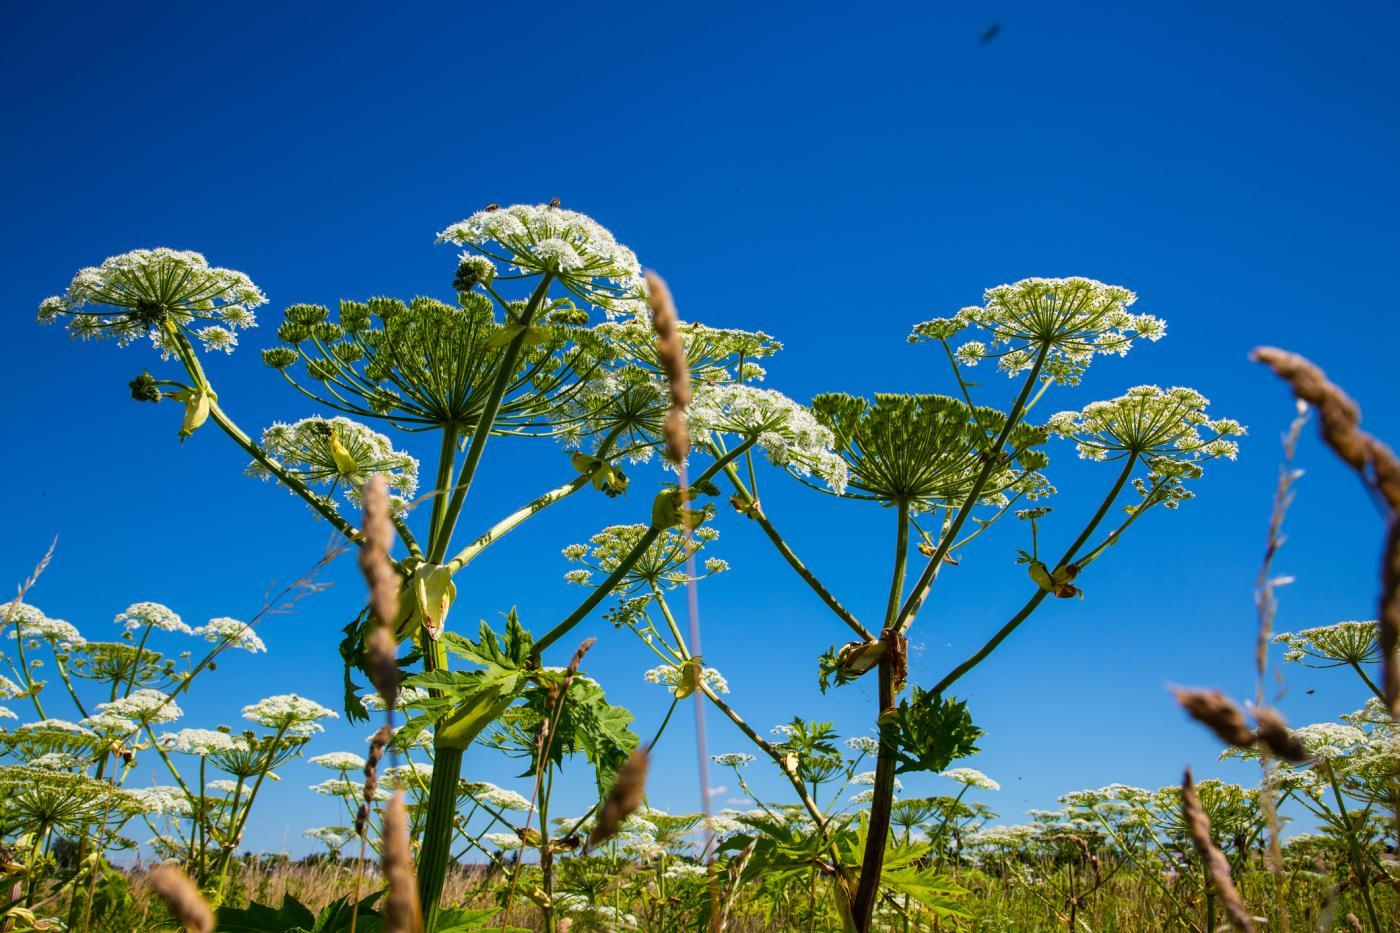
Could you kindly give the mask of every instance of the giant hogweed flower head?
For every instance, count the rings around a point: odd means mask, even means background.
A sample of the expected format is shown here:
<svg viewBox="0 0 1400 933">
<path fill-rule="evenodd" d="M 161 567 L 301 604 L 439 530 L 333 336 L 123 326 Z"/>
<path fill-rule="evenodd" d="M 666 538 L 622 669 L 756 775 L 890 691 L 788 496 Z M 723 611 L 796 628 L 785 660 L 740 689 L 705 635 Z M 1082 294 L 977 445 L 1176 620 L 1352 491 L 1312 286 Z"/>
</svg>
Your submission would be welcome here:
<svg viewBox="0 0 1400 933">
<path fill-rule="evenodd" d="M 798 476 L 817 476 L 839 495 L 847 486 L 847 462 L 832 449 L 835 439 L 830 429 L 820 423 L 811 411 L 779 392 L 738 384 L 704 384 L 697 386 L 688 412 L 691 436 L 698 440 L 708 431 L 754 439 L 772 463 Z"/>
<path fill-rule="evenodd" d="M 294 694 L 287 694 L 269 697 L 244 707 L 242 713 L 245 718 L 262 726 L 280 730 L 293 735 L 310 735 L 324 730 L 318 720 L 339 718 L 337 713 L 313 701 Z"/>
<path fill-rule="evenodd" d="M 1309 667 L 1324 668 L 1375 663 L 1381 658 L 1376 621 L 1344 621 L 1331 625 L 1305 629 L 1295 633 L 1281 633 L 1275 637 L 1274 642 L 1286 646 L 1284 660 L 1300 663 Z"/>
<path fill-rule="evenodd" d="M 312 417 L 289 424 L 276 423 L 264 431 L 260 441 L 262 447 L 288 471 L 309 484 L 329 483 L 333 489 L 341 488 L 352 502 L 359 502 L 361 487 L 371 476 L 380 475 L 386 479 L 390 489 L 405 499 L 413 495 L 417 487 L 419 464 L 415 457 L 395 450 L 389 438 L 359 423 L 343 417 L 326 418 Z M 271 475 L 255 460 L 246 470 L 251 475 L 267 478 Z"/>
<path fill-rule="evenodd" d="M 781 351 L 782 344 L 766 333 L 712 327 L 692 322 L 678 322 L 677 326 L 685 354 L 687 365 L 695 382 L 760 382 L 764 373 L 750 365 Z M 594 330 L 598 337 L 617 348 L 622 358 L 657 376 L 665 375 L 659 358 L 654 331 L 645 322 L 635 321 L 601 323 Z"/>
<path fill-rule="evenodd" d="M 891 503 L 905 502 L 918 511 L 944 504 L 960 504 L 976 483 L 985 466 L 984 451 L 1005 423 L 1005 416 L 991 408 L 972 408 L 948 396 L 877 394 L 873 401 L 840 393 L 825 393 L 813 398 L 812 410 L 818 422 L 831 432 L 836 450 L 849 469 L 845 496 Z M 1023 423 L 1015 427 L 1008 443 L 1008 457 L 983 487 L 985 499 L 1019 484 L 1027 487 L 1028 498 L 1037 499 L 1050 488 L 1030 480 L 1047 463 L 1044 453 L 1034 448 L 1046 440 L 1045 430 Z"/>
<path fill-rule="evenodd" d="M 39 306 L 38 321 L 48 324 L 67 317 L 70 334 L 84 339 L 110 337 L 125 345 L 149 335 L 158 346 L 167 347 L 164 335 L 174 328 L 189 333 L 207 350 L 232 351 L 237 342 L 236 331 L 256 326 L 253 309 L 267 302 L 262 292 L 242 272 L 209 266 L 205 257 L 195 252 L 160 248 L 136 250 L 109 258 L 99 266 L 79 270 L 63 295 L 46 298 Z"/>
<path fill-rule="evenodd" d="M 277 335 L 284 345 L 263 351 L 263 360 L 301 391 L 334 409 L 357 417 L 383 419 L 405 430 L 477 424 L 486 405 L 509 342 L 488 298 L 476 292 L 460 293 L 456 307 L 423 296 L 408 303 L 382 296 L 365 302 L 341 301 L 334 320 L 328 307 L 301 303 L 287 308 Z M 506 389 L 492 431 L 516 434 L 546 419 L 613 350 L 589 330 L 553 320 L 568 309 L 555 302 L 545 320 L 531 326 L 532 339 L 524 346 Z M 307 379 L 293 376 L 300 363 Z"/>
<path fill-rule="evenodd" d="M 179 706 L 164 692 L 150 688 L 140 688 L 125 697 L 99 704 L 97 708 L 103 712 L 126 718 L 140 724 L 159 723 L 169 723 L 181 717 L 183 713 Z"/>
<path fill-rule="evenodd" d="M 677 529 L 668 529 L 660 533 L 632 565 L 613 591 L 621 599 L 639 591 L 649 593 L 652 586 L 668 589 L 729 570 L 727 562 L 713 557 L 703 561 L 704 571 L 692 578 L 684 571 L 687 560 L 719 537 L 719 532 L 707 524 L 685 533 Z M 564 548 L 562 554 L 571 562 L 579 566 L 564 575 L 567 582 L 592 586 L 595 572 L 606 578 L 617 569 L 649 530 L 649 526 L 642 524 L 610 526 L 592 536 L 587 544 L 579 543 Z"/>
<path fill-rule="evenodd" d="M 1232 419 L 1212 419 L 1206 412 L 1209 401 L 1193 389 L 1181 387 L 1166 389 L 1151 385 L 1135 387 L 1116 399 L 1091 403 L 1081 411 L 1060 412 L 1049 419 L 1046 426 L 1055 434 L 1073 440 L 1082 459 L 1109 461 L 1135 456 L 1151 470 L 1146 480 L 1134 479 L 1145 505 L 1160 501 L 1169 509 L 1191 496 L 1182 481 L 1200 478 L 1203 463 L 1220 458 L 1235 459 L 1239 445 L 1233 438 L 1243 435 L 1246 428 Z"/>
<path fill-rule="evenodd" d="M 122 626 L 129 632 L 135 632 L 148 627 L 168 632 L 176 632 L 184 634 L 193 634 L 193 630 L 172 610 L 162 604 L 146 601 L 133 604 L 116 616 L 114 621 Z"/>
<path fill-rule="evenodd" d="M 249 624 L 230 617 L 211 618 L 208 624 L 195 628 L 193 634 L 213 643 L 225 643 L 230 647 L 246 650 L 254 654 L 266 651 L 266 645 Z"/>
<path fill-rule="evenodd" d="M 990 333 L 990 343 L 972 339 L 959 347 L 955 353 L 960 363 L 971 366 L 985 359 L 996 359 L 1000 368 L 1011 376 L 1033 367 L 1036 357 L 1044 353 L 1043 377 L 1060 384 L 1076 385 L 1096 354 L 1125 355 L 1137 338 L 1155 341 L 1165 335 L 1165 324 L 1154 316 L 1129 312 L 1137 297 L 1131 290 L 1080 277 L 1062 278 L 1029 278 L 985 290 L 983 305 L 964 308 L 951 318 L 938 318 L 916 325 L 909 338 L 911 342 L 946 341 L 970 327 Z"/>
<path fill-rule="evenodd" d="M 551 205 L 516 205 L 503 208 L 492 206 L 448 227 L 438 235 L 438 243 L 456 243 L 483 257 L 512 267 L 521 278 L 549 274 L 578 299 L 601 308 L 609 318 L 641 314 L 645 308 L 643 276 L 635 253 L 618 242 L 612 233 L 587 215 Z"/>
</svg>

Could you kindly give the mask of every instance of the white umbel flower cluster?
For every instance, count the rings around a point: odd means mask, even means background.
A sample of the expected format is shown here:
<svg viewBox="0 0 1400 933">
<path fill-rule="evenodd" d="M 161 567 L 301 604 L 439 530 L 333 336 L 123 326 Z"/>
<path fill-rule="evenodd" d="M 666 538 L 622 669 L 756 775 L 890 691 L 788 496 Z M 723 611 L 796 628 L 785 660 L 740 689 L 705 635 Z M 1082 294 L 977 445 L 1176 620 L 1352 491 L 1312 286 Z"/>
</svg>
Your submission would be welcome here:
<svg viewBox="0 0 1400 933">
<path fill-rule="evenodd" d="M 509 264 L 524 275 L 549 274 L 577 297 L 602 309 L 610 318 L 641 313 L 645 309 L 644 288 L 640 265 L 633 251 L 619 243 L 613 234 L 586 214 L 553 206 L 518 204 L 503 208 L 495 207 L 480 211 L 440 232 L 437 242 L 459 244 L 495 261 Z"/>
<path fill-rule="evenodd" d="M 1061 384 L 1076 385 L 1096 354 L 1125 355 L 1136 339 L 1159 340 L 1165 333 L 1165 323 L 1151 315 L 1128 312 L 1138 297 L 1128 289 L 1081 277 L 1061 278 L 1029 278 L 985 290 L 983 305 L 964 308 L 951 318 L 932 319 L 915 326 L 909 341 L 947 340 L 972 326 L 990 333 L 990 345 L 979 340 L 968 341 L 954 352 L 961 364 L 971 366 L 984 359 L 997 359 L 999 368 L 1011 375 L 1033 368 L 1037 357 L 1043 356 L 1042 377 Z"/>
<path fill-rule="evenodd" d="M 68 647 L 85 644 L 85 640 L 76 627 L 67 621 L 48 617 L 36 607 L 16 600 L 0 606 L 0 624 L 8 623 L 11 627 L 8 634 L 12 638 L 22 637 L 31 641 L 47 641 L 57 646 Z"/>
<path fill-rule="evenodd" d="M 208 624 L 195 628 L 192 633 L 207 641 L 216 643 L 225 642 L 231 647 L 246 650 L 252 653 L 266 652 L 266 645 L 248 624 L 230 617 L 211 618 Z"/>
<path fill-rule="evenodd" d="M 1001 789 L 1000 784 L 976 769 L 963 767 L 946 770 L 941 772 L 942 776 L 951 779 L 968 787 L 992 791 L 997 791 Z"/>
<path fill-rule="evenodd" d="M 126 697 L 97 705 L 99 710 L 143 724 L 150 723 L 169 723 L 183 716 L 182 709 L 162 691 L 150 688 L 136 689 Z"/>
<path fill-rule="evenodd" d="M 365 760 L 362 756 L 349 752 L 332 752 L 309 758 L 310 763 L 338 771 L 346 772 L 361 770 L 365 765 Z"/>
<path fill-rule="evenodd" d="M 809 410 L 779 392 L 737 384 L 702 385 L 696 388 L 692 402 L 687 412 L 692 436 L 707 431 L 731 434 L 754 439 L 772 463 L 802 476 L 816 475 L 839 494 L 844 491 L 847 479 L 847 463 L 831 449 L 835 441 L 832 433 L 818 422 Z"/>
<path fill-rule="evenodd" d="M 243 737 L 215 730 L 189 728 L 173 733 L 162 733 L 158 739 L 161 749 L 203 757 L 220 752 L 243 751 L 249 746 Z"/>
<path fill-rule="evenodd" d="M 661 665 L 645 672 L 644 679 L 647 683 L 663 685 L 674 690 L 680 683 L 682 672 L 682 667 L 670 665 Z M 710 667 L 702 667 L 702 678 L 704 683 L 712 688 L 716 693 L 725 694 L 729 692 L 729 687 L 726 679 L 717 669 Z"/>
<path fill-rule="evenodd" d="M 320 725 L 319 720 L 339 718 L 336 712 L 313 701 L 294 694 L 283 694 L 269 697 L 244 707 L 242 711 L 244 718 L 268 728 L 281 730 L 294 735 L 307 735 L 324 731 L 324 727 Z"/>
<path fill-rule="evenodd" d="M 278 423 L 266 429 L 260 438 L 260 446 L 285 469 L 309 484 L 328 483 L 343 490 L 351 502 L 358 503 L 361 486 L 374 475 L 382 475 L 392 491 L 404 499 L 412 497 L 417 488 L 419 464 L 416 458 L 396 450 L 387 436 L 348 418 L 338 416 L 333 418 L 311 417 L 290 424 Z M 266 479 L 271 476 L 264 467 L 255 461 L 247 467 L 248 474 Z"/>
<path fill-rule="evenodd" d="M 136 250 L 106 259 L 100 266 L 80 269 L 63 295 L 50 297 L 41 302 L 37 318 L 43 324 L 68 316 L 70 334 L 83 339 L 113 337 L 123 346 L 147 335 L 159 346 L 168 346 L 162 334 L 166 327 L 187 329 L 205 349 L 231 352 L 237 342 L 235 331 L 256 326 L 253 309 L 265 303 L 267 299 L 243 272 L 210 266 L 204 256 L 196 252 L 160 248 Z M 205 325 L 193 330 L 196 323 Z"/>
<path fill-rule="evenodd" d="M 1206 412 L 1209 402 L 1201 393 L 1186 387 L 1161 388 L 1152 384 L 1132 388 L 1118 398 L 1090 403 L 1080 412 L 1068 411 L 1055 414 L 1046 422 L 1052 432 L 1075 441 L 1080 457 L 1091 460 L 1112 460 L 1133 454 L 1154 466 L 1169 463 L 1197 463 L 1220 458 L 1235 459 L 1238 443 L 1230 438 L 1245 434 L 1245 427 L 1231 419 L 1212 419 Z"/>
<path fill-rule="evenodd" d="M 169 632 L 178 632 L 184 634 L 193 634 L 192 629 L 172 610 L 162 604 L 145 601 L 133 604 L 116 616 L 114 621 L 131 633 L 147 627 Z"/>
</svg>

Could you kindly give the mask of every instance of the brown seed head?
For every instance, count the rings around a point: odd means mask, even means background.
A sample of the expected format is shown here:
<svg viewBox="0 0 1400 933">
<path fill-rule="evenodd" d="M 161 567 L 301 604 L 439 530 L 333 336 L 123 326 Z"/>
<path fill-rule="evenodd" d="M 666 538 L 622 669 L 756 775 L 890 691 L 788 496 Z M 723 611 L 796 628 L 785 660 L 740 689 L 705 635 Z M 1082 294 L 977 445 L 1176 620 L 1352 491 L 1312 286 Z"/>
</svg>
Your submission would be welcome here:
<svg viewBox="0 0 1400 933">
<path fill-rule="evenodd" d="M 649 763 L 649 753 L 644 747 L 632 753 L 620 770 L 613 788 L 604 802 L 588 839 L 587 848 L 591 850 L 617 833 L 622 823 L 639 808 L 643 800 L 646 776 Z"/>
<path fill-rule="evenodd" d="M 388 889 L 383 908 L 383 928 L 386 933 L 420 933 L 423 923 L 412 859 L 407 812 L 402 790 L 397 790 L 385 810 L 382 829 L 383 835 L 382 869 Z"/>
<path fill-rule="evenodd" d="M 394 537 L 387 484 L 382 476 L 374 476 L 365 485 L 363 491 L 363 544 L 358 555 L 359 565 L 370 591 L 369 605 L 377 624 L 366 640 L 369 674 L 386 707 L 393 708 L 398 692 L 397 644 L 388 630 L 398 616 L 400 579 L 390 560 Z"/>
<path fill-rule="evenodd" d="M 1285 719 L 1279 712 L 1270 707 L 1260 707 L 1255 710 L 1255 716 L 1257 723 L 1257 737 L 1269 750 L 1275 756 L 1288 761 L 1299 762 L 1308 760 L 1310 756 L 1295 735 L 1289 728 Z"/>
<path fill-rule="evenodd" d="M 663 279 L 649 270 L 646 276 L 649 303 L 652 313 L 652 325 L 657 338 L 658 360 L 668 383 L 671 403 L 663 425 L 663 432 L 668 458 L 677 463 L 684 461 L 689 451 L 690 439 L 685 419 L 685 410 L 691 400 L 691 384 L 689 368 L 679 328 L 679 318 L 671 295 Z"/>
<path fill-rule="evenodd" d="M 1206 867 L 1217 893 L 1225 907 L 1230 924 L 1241 933 L 1254 933 L 1255 927 L 1232 880 L 1228 862 L 1221 851 L 1213 843 L 1210 832 L 1210 822 L 1202 808 L 1189 767 L 1184 774 L 1182 786 L 1183 815 L 1195 849 Z"/>
<path fill-rule="evenodd" d="M 1246 723 L 1243 713 L 1235 703 L 1218 690 L 1201 690 L 1174 688 L 1173 692 L 1179 704 L 1195 719 L 1208 727 L 1226 744 L 1240 748 L 1250 748 L 1254 745 L 1255 736 Z"/>
<path fill-rule="evenodd" d="M 174 919 L 189 933 L 213 933 L 215 926 L 214 912 L 202 896 L 194 882 L 178 867 L 171 865 L 161 865 L 152 870 L 147 877 L 152 887 L 169 908 Z"/>
</svg>

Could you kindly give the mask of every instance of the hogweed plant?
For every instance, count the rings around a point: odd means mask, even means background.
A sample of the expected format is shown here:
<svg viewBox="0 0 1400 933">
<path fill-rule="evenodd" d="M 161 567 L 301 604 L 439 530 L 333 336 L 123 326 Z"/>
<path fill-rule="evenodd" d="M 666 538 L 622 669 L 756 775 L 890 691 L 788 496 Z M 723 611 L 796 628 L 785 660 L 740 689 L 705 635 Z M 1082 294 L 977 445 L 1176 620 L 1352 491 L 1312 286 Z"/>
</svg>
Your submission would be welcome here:
<svg viewBox="0 0 1400 933">
<path fill-rule="evenodd" d="M 266 780 L 280 780 L 276 770 L 297 756 L 334 711 L 297 695 L 272 696 L 242 708 L 242 721 L 209 728 L 184 726 L 180 700 L 208 677 L 225 651 L 265 652 L 254 626 L 268 613 L 280 611 L 317 586 L 313 572 L 279 593 L 249 622 L 221 616 L 195 628 L 162 603 L 139 602 L 116 614 L 108 632 L 80 628 L 18 598 L 0 607 L 0 623 L 10 646 L 0 651 L 0 693 L 7 703 L 0 715 L 18 722 L 0 731 L 0 831 L 8 848 L 6 871 L 23 882 L 23 893 L 11 895 L 6 924 L 62 921 L 72 928 L 87 928 L 95 904 L 126 884 L 107 865 L 108 853 L 134 853 L 144 843 L 158 859 L 177 863 L 218 903 L 225 892 L 233 859 Z M 148 784 L 138 777 L 153 763 L 165 783 Z"/>
<path fill-rule="evenodd" d="M 374 674 L 373 633 L 388 625 L 405 675 L 396 702 L 404 717 L 389 746 L 401 761 L 383 773 L 384 788 L 405 794 L 426 929 L 442 926 L 447 868 L 472 852 L 509 880 L 506 914 L 516 891 L 537 905 L 544 929 L 626 913 L 588 889 L 582 840 L 600 808 L 562 822 L 551 810 L 552 787 L 576 758 L 590 765 L 601 802 L 612 793 L 640 742 L 628 711 L 607 702 L 602 685 L 581 669 L 546 666 L 544 654 L 595 613 L 636 634 L 660 663 L 645 676 L 671 695 L 658 740 L 679 700 L 699 695 L 730 721 L 786 780 L 797 802 L 734 819 L 721 815 L 656 826 L 657 889 L 690 882 L 669 857 L 675 832 L 716 836 L 732 892 L 707 873 L 708 900 L 696 910 L 717 924 L 733 906 L 732 887 L 788 870 L 805 879 L 811 923 L 827 902 L 847 929 L 869 931 L 877 916 L 910 918 L 911 902 L 951 918 L 951 893 L 908 832 L 932 817 L 940 840 L 960 840 L 985 818 L 958 795 L 895 807 L 898 775 L 944 771 L 964 789 L 987 786 L 951 763 L 972 753 L 980 731 L 950 690 L 1048 599 L 1082 596 L 1087 569 L 1148 511 L 1178 507 L 1211 460 L 1234 457 L 1239 423 L 1215 417 L 1194 389 L 1138 386 L 1115 398 L 1045 417 L 1046 396 L 1076 387 L 1091 361 L 1164 336 L 1160 319 L 1135 312 L 1132 292 L 1088 279 L 1028 279 L 987 290 L 981 305 L 917 325 L 909 338 L 949 364 L 948 394 L 854 396 L 824 392 L 806 406 L 759 384 L 780 343 L 764 333 L 675 324 L 685 361 L 657 341 L 648 317 L 648 291 L 636 256 L 595 220 L 554 204 L 486 208 L 443 230 L 438 243 L 461 248 L 449 301 L 379 297 L 287 306 L 262 360 L 317 411 L 252 433 L 235 422 L 203 363 L 203 354 L 232 351 L 266 297 L 243 274 L 212 267 L 197 253 L 138 249 L 79 272 L 65 292 L 40 304 L 40 321 L 64 321 L 75 338 L 152 342 L 165 364 L 130 381 L 136 401 L 181 406 L 180 440 L 215 427 L 249 456 L 248 473 L 285 486 L 356 548 L 367 542 L 354 517 L 369 480 L 381 476 L 393 496 L 394 552 L 388 559 L 400 591 L 394 618 L 378 620 L 368 607 L 344 629 L 345 714 L 364 721 L 371 706 L 356 679 Z M 823 690 L 874 675 L 879 689 L 869 735 L 842 747 L 827 724 L 797 719 L 767 737 L 744 720 L 677 620 L 673 594 L 729 567 L 707 553 L 723 501 L 757 528 L 853 638 L 830 647 L 816 664 Z M 563 551 L 581 598 L 575 609 L 536 634 L 511 610 L 501 632 L 482 622 L 472 639 L 451 623 L 451 608 L 469 564 L 535 514 L 587 494 L 611 517 L 604 529 Z M 881 618 L 863 623 L 795 553 L 760 500 L 758 460 L 824 495 L 879 504 L 892 518 L 890 583 Z M 909 683 L 905 643 L 941 573 L 956 571 L 963 549 L 1008 517 L 1023 527 L 1027 599 L 977 652 L 925 687 Z M 491 437 L 559 440 L 558 485 L 517 495 L 520 507 L 492 518 L 467 509 Z M 1052 509 L 1048 449 L 1066 439 L 1082 457 L 1111 465 L 1100 504 L 1073 524 Z M 474 741 L 520 759 L 536 790 L 524 804 L 462 775 L 463 753 Z M 339 852 L 351 823 L 363 827 L 356 752 L 319 757 L 332 774 L 317 790 L 345 800 L 346 824 L 316 829 L 314 838 Z M 124 644 L 86 655 L 82 669 L 156 690 L 180 672 Z M 201 763 L 247 772 L 245 759 L 306 737 L 293 727 L 273 729 L 235 749 L 183 743 Z M 678 477 L 636 500 L 631 465 L 689 449 Z M 403 448 L 407 433 L 434 438 L 438 458 L 423 468 Z M 995 367 L 1011 379 L 1006 400 L 971 379 L 976 367 Z M 172 843 L 219 848 L 227 832 Z M 208 634 L 228 639 L 230 629 L 210 622 Z M 224 804 L 197 803 L 223 820 Z M 69 636 L 51 627 L 53 646 Z"/>
</svg>

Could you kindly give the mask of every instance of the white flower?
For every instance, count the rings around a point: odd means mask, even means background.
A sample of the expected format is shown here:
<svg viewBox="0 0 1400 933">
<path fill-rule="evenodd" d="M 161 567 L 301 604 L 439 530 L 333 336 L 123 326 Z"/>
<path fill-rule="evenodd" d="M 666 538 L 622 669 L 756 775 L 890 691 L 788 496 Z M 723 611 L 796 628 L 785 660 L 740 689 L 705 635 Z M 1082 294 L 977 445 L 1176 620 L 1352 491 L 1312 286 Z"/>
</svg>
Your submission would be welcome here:
<svg viewBox="0 0 1400 933">
<path fill-rule="evenodd" d="M 1091 403 L 1080 412 L 1061 412 L 1051 417 L 1047 424 L 1053 432 L 1074 440 L 1081 458 L 1093 460 L 1113 460 L 1132 454 L 1155 467 L 1166 462 L 1197 463 L 1222 457 L 1234 459 L 1239 445 L 1227 437 L 1243 434 L 1244 430 L 1237 422 L 1222 420 L 1211 421 L 1205 410 L 1210 401 L 1191 388 L 1175 387 L 1164 390 L 1157 386 L 1145 385 L 1132 388 L 1119 398 Z M 1216 430 L 1215 425 L 1221 425 L 1229 431 L 1229 435 Z"/>
<path fill-rule="evenodd" d="M 126 697 L 98 705 L 97 709 L 140 723 L 168 723 L 183 716 L 181 709 L 172 701 L 168 695 L 156 689 L 144 688 L 135 690 Z"/>
<path fill-rule="evenodd" d="M 253 653 L 266 652 L 265 644 L 249 625 L 239 620 L 228 617 L 217 617 L 211 619 L 206 625 L 195 628 L 193 634 L 213 643 L 226 642 L 230 647 L 243 649 Z"/>
<path fill-rule="evenodd" d="M 873 770 L 857 773 L 851 778 L 850 783 L 856 785 L 862 785 L 873 786 L 876 781 L 876 772 Z M 902 783 L 897 777 L 894 782 L 894 786 L 896 790 L 902 790 Z"/>
<path fill-rule="evenodd" d="M 162 749 L 204 757 L 218 752 L 247 750 L 247 741 L 241 737 L 214 730 L 191 728 L 186 728 L 174 733 L 162 733 L 157 740 Z"/>
<path fill-rule="evenodd" d="M 310 758 L 309 763 L 340 771 L 350 771 L 363 769 L 366 762 L 362 756 L 349 752 L 331 752 Z"/>
<path fill-rule="evenodd" d="M 64 620 L 46 617 L 15 622 L 15 628 L 8 633 L 12 639 L 21 634 L 27 639 L 41 639 L 60 646 L 73 646 L 85 644 L 85 640 L 76 627 Z"/>
<path fill-rule="evenodd" d="M 396 701 L 396 708 L 403 710 L 421 702 L 429 696 L 426 690 L 415 687 L 408 686 L 400 688 Z M 383 711 L 385 707 L 382 697 L 376 692 L 362 694 L 360 698 L 367 710 L 374 711 Z"/>
<path fill-rule="evenodd" d="M 1137 300 L 1131 290 L 1080 277 L 1062 278 L 1029 278 L 985 290 L 983 306 L 966 307 L 951 318 L 938 318 L 916 325 L 909 341 L 948 340 L 969 326 L 984 329 L 992 335 L 990 346 L 974 339 L 955 351 L 961 363 L 972 366 L 984 358 L 997 358 L 1001 369 L 1011 375 L 1032 368 L 1037 357 L 1043 355 L 1042 377 L 1064 384 L 1076 385 L 1095 354 L 1125 355 L 1136 337 L 1156 341 L 1166 333 L 1163 321 L 1150 315 L 1130 313 L 1127 309 Z"/>
<path fill-rule="evenodd" d="M 756 440 L 757 446 L 764 450 L 771 462 L 801 476 L 816 475 L 837 493 L 844 491 L 847 477 L 847 463 L 831 449 L 835 440 L 830 430 L 820 424 L 808 409 L 776 391 L 735 384 L 697 385 L 688 413 L 692 436 L 707 431 L 735 434 Z"/>
<path fill-rule="evenodd" d="M 501 850 L 512 850 L 520 847 L 521 841 L 517 835 L 509 833 L 497 832 L 485 834 L 482 839 Z"/>
<path fill-rule="evenodd" d="M 334 826 L 326 826 L 307 829 L 303 831 L 303 837 L 316 839 L 334 850 L 338 850 L 356 837 L 354 831 L 348 827 Z"/>
<path fill-rule="evenodd" d="M 226 779 L 216 779 L 207 782 L 206 786 L 208 789 L 231 795 L 239 790 L 239 783 L 235 781 Z"/>
<path fill-rule="evenodd" d="M 1355 726 L 1324 722 L 1299 727 L 1293 731 L 1293 735 L 1314 758 L 1330 759 L 1340 757 L 1357 746 L 1364 745 L 1368 739 L 1365 733 Z"/>
<path fill-rule="evenodd" d="M 282 467 L 308 483 L 327 483 L 343 489 L 348 499 L 358 504 L 362 484 L 374 475 L 383 476 L 392 491 L 405 499 L 412 497 L 417 489 L 419 464 L 416 458 L 396 450 L 387 436 L 349 418 L 338 416 L 331 418 L 311 417 L 289 424 L 277 423 L 266 429 L 261 436 L 260 445 Z M 249 475 L 268 479 L 271 475 L 262 464 L 255 461 L 246 468 Z"/>
<path fill-rule="evenodd" d="M 682 672 L 682 667 L 671 665 L 662 665 L 645 672 L 644 679 L 647 683 L 664 685 L 674 691 L 680 683 Z M 708 685 L 717 693 L 724 694 L 729 692 L 727 681 L 719 671 L 710 667 L 703 667 L 701 676 L 704 683 Z"/>
<path fill-rule="evenodd" d="M 363 799 L 364 790 L 363 783 L 349 780 L 344 778 L 335 778 L 311 786 L 310 789 L 317 794 L 347 798 L 354 800 Z M 388 790 L 383 787 L 377 787 L 374 794 L 374 800 L 385 800 L 391 796 Z"/>
<path fill-rule="evenodd" d="M 88 761 L 78 756 L 63 752 L 50 752 L 32 759 L 27 763 L 31 766 L 50 770 L 63 771 L 75 771 L 86 768 Z"/>
<path fill-rule="evenodd" d="M 878 753 L 879 745 L 879 740 L 875 738 L 866 736 L 849 737 L 846 741 L 847 746 L 852 750 L 860 754 L 867 755 L 874 755 Z"/>
<path fill-rule="evenodd" d="M 159 248 L 137 250 L 111 257 L 98 266 L 79 270 L 64 295 L 47 298 L 39 306 L 38 321 L 50 324 L 65 315 L 70 316 L 69 329 L 74 336 L 85 338 L 112 337 L 124 346 L 143 336 L 157 337 L 172 327 L 188 329 L 195 321 L 215 322 L 193 333 L 208 349 L 232 350 L 234 328 L 252 328 L 256 323 L 252 309 L 266 303 L 265 295 L 241 272 L 209 266 L 205 257 L 195 252 Z"/>
<path fill-rule="evenodd" d="M 994 791 L 1002 789 L 999 783 L 991 779 L 978 770 L 964 767 L 945 770 L 941 775 L 971 788 Z"/>
<path fill-rule="evenodd" d="M 80 736 L 90 736 L 94 734 L 85 727 L 67 720 L 52 718 L 23 724 L 15 728 L 15 733 L 33 733 L 46 732 L 65 733 Z"/>
<path fill-rule="evenodd" d="M 135 631 L 148 626 L 164 631 L 192 634 L 192 629 L 182 621 L 179 615 L 164 605 L 153 602 L 139 602 L 130 606 L 115 617 L 115 622 L 124 626 L 127 631 Z"/>
<path fill-rule="evenodd" d="M 190 816 L 191 810 L 188 798 L 180 788 L 172 786 L 156 786 L 147 788 L 128 788 L 128 793 L 132 794 L 151 815 Z"/>
<path fill-rule="evenodd" d="M 506 810 L 524 812 L 530 810 L 530 801 L 515 791 L 484 784 L 471 785 L 470 792 L 481 803 L 498 810 Z"/>
<path fill-rule="evenodd" d="M 632 251 L 618 243 L 612 233 L 584 214 L 547 205 L 517 205 L 480 211 L 444 230 L 438 237 L 438 242 L 452 242 L 473 249 L 490 259 L 511 264 L 525 274 L 549 273 L 571 293 L 603 309 L 609 317 L 638 314 L 645 310 L 640 264 Z"/>
<path fill-rule="evenodd" d="M 268 728 L 277 729 L 295 735 L 307 735 L 324 731 L 318 720 L 339 718 L 336 712 L 313 701 L 294 694 L 284 694 L 266 698 L 243 708 L 242 714 L 245 718 Z"/>
<path fill-rule="evenodd" d="M 742 767 L 746 766 L 756 759 L 753 755 L 742 753 L 726 753 L 712 756 L 712 760 L 718 765 L 732 767 Z"/>
</svg>

